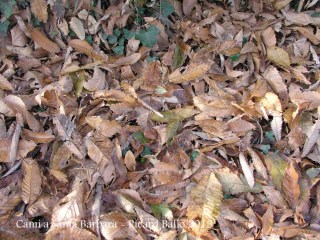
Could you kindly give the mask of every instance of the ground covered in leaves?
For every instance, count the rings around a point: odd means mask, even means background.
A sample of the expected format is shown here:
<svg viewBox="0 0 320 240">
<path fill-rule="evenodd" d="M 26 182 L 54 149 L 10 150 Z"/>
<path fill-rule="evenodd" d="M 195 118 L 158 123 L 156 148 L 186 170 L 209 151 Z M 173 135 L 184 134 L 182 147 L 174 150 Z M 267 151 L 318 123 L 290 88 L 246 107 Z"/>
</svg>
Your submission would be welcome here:
<svg viewBox="0 0 320 240">
<path fill-rule="evenodd" d="M 320 239 L 320 229 L 320 118 L 319 56 L 320 52 L 320 3 L 316 0 L 235 0 L 231 1 L 205 0 L 163 0 L 159 1 L 131 0 L 90 1 L 42 0 L 0 0 L 1 19 L 0 24 L 1 48 L 0 87 L 0 239 L 198 239 Z"/>
</svg>

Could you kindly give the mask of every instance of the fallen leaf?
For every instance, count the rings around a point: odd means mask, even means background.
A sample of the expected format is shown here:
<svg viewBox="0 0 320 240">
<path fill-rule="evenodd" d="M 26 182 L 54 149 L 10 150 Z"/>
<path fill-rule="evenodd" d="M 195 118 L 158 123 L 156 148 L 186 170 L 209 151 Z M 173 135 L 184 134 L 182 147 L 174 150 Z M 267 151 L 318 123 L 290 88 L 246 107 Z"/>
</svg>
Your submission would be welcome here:
<svg viewBox="0 0 320 240">
<path fill-rule="evenodd" d="M 198 236 L 200 236 L 205 233 L 215 224 L 216 220 L 219 215 L 221 202 L 223 197 L 222 192 L 222 188 L 220 183 L 216 178 L 214 173 L 209 174 L 211 175 L 204 176 L 194 188 L 190 191 L 191 202 L 187 209 L 187 217 L 191 222 L 199 218 L 200 222 L 196 223 L 191 227 L 193 232 Z"/>
<path fill-rule="evenodd" d="M 206 73 L 210 68 L 210 65 L 208 64 L 195 64 L 188 66 L 188 70 L 187 71 L 181 74 L 180 72 L 177 73 L 173 72 L 173 73 L 169 75 L 169 82 L 176 83 L 181 83 L 194 80 L 200 77 Z"/>
<path fill-rule="evenodd" d="M 72 17 L 69 23 L 72 30 L 80 40 L 84 40 L 85 38 L 85 30 L 81 21 L 76 17 Z"/>
<path fill-rule="evenodd" d="M 253 188 L 255 182 L 253 174 L 253 170 L 249 165 L 247 160 L 243 153 L 240 153 L 239 156 L 240 166 L 241 164 L 242 170 L 250 187 Z"/>
<path fill-rule="evenodd" d="M 291 62 L 289 56 L 287 52 L 281 48 L 274 46 L 272 47 L 268 47 L 267 50 L 267 56 L 269 60 L 283 67 L 290 67 Z"/>
<path fill-rule="evenodd" d="M 26 158 L 28 159 L 24 159 L 22 164 L 24 176 L 22 183 L 22 200 L 23 200 L 25 204 L 31 204 L 35 202 L 39 196 L 41 192 L 41 187 L 42 179 L 40 170 L 37 162 L 30 158 Z"/>
<path fill-rule="evenodd" d="M 91 116 L 85 118 L 86 123 L 90 125 L 90 126 L 98 131 L 103 135 L 106 137 L 111 137 L 117 133 L 119 133 L 121 129 L 121 125 L 116 121 L 112 121 L 103 119 L 101 117 L 95 116 Z"/>
<path fill-rule="evenodd" d="M 284 192 L 287 200 L 293 208 L 296 208 L 298 206 L 299 202 L 300 193 L 299 180 L 299 175 L 296 170 L 292 162 L 286 167 L 284 178 L 282 183 Z"/>
<path fill-rule="evenodd" d="M 31 10 L 32 12 L 36 17 L 39 20 L 45 23 L 47 22 L 48 16 L 47 8 L 47 4 L 46 0 L 31 0 Z"/>
</svg>

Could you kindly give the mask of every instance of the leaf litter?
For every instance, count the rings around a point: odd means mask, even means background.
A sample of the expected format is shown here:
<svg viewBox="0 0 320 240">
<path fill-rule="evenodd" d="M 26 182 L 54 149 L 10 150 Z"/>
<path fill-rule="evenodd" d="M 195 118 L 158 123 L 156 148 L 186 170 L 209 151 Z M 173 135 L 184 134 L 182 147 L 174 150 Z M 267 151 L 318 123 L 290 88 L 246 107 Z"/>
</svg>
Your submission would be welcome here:
<svg viewBox="0 0 320 240">
<path fill-rule="evenodd" d="M 160 1 L 138 0 L 83 1 L 39 0 L 22 1 L 6 0 L 0 3 L 0 38 L 1 42 L 0 93 L 0 239 L 287 239 L 318 239 L 320 230 L 319 209 L 320 193 L 320 118 L 320 59 L 320 6 L 318 1 L 286 0 L 275 1 L 257 0 L 234 1 L 164 0 Z"/>
</svg>

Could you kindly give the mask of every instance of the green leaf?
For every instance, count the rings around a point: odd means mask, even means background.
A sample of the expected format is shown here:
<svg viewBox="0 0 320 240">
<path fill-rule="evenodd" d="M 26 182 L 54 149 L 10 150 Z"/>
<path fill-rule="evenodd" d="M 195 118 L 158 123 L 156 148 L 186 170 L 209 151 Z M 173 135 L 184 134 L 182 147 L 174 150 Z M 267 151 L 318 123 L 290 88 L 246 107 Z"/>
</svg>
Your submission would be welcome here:
<svg viewBox="0 0 320 240">
<path fill-rule="evenodd" d="M 174 51 L 173 58 L 173 66 L 172 64 L 173 70 L 174 70 L 182 66 L 184 62 L 184 57 L 181 47 L 177 44 Z"/>
<path fill-rule="evenodd" d="M 140 144 L 146 144 L 148 143 L 148 139 L 145 137 L 143 132 L 142 131 L 138 131 L 132 134 L 133 138 L 134 138 L 139 141 Z"/>
<path fill-rule="evenodd" d="M 113 35 L 116 35 L 114 36 L 119 37 L 121 35 L 121 31 L 117 28 L 115 30 L 114 28 Z"/>
<path fill-rule="evenodd" d="M 122 36 L 118 41 L 118 46 L 124 46 L 124 42 L 125 40 Z"/>
<path fill-rule="evenodd" d="M 113 35 L 110 35 L 108 38 L 108 42 L 109 44 L 113 44 L 117 43 L 117 36 Z"/>
<path fill-rule="evenodd" d="M 167 91 L 164 87 L 160 86 L 157 86 L 155 90 L 156 94 L 162 95 L 163 94 L 167 93 Z"/>
<path fill-rule="evenodd" d="M 238 54 L 231 55 L 230 57 L 232 61 L 237 61 L 239 59 L 240 55 L 240 53 L 236 53 Z"/>
<path fill-rule="evenodd" d="M 146 60 L 147 62 L 148 63 L 158 60 L 158 57 L 154 56 L 148 56 Z"/>
<path fill-rule="evenodd" d="M 260 145 L 259 148 L 264 154 L 265 155 L 267 155 L 269 151 L 271 148 L 272 147 L 268 144 L 266 145 Z"/>
<path fill-rule="evenodd" d="M 275 143 L 275 139 L 273 131 L 268 131 L 264 133 L 266 134 L 265 135 L 267 139 L 273 143 L 274 141 Z"/>
<path fill-rule="evenodd" d="M 0 11 L 4 17 L 9 18 L 13 12 L 13 9 L 16 4 L 16 1 L 14 0 L 1 0 L 0 3 Z"/>
<path fill-rule="evenodd" d="M 198 151 L 194 150 L 193 150 L 190 157 L 191 161 L 194 161 L 200 154 Z"/>
<path fill-rule="evenodd" d="M 152 155 L 152 152 L 150 148 L 151 147 L 145 146 L 141 154 L 142 158 L 143 157 L 147 155 Z"/>
<path fill-rule="evenodd" d="M 0 23 L 0 37 L 6 37 L 7 35 L 8 27 L 10 23 L 6 18 L 4 21 Z"/>
<path fill-rule="evenodd" d="M 170 220 L 171 219 L 173 218 L 172 213 L 172 212 L 168 206 L 164 204 L 152 204 L 150 207 L 156 218 L 164 217 Z"/>
<path fill-rule="evenodd" d="M 135 39 L 140 40 L 142 44 L 146 47 L 151 48 L 156 44 L 158 35 L 160 31 L 157 27 L 152 25 L 147 30 L 143 30 L 139 32 L 139 33 L 135 35 Z"/>
<path fill-rule="evenodd" d="M 133 31 L 131 31 L 125 28 L 123 30 L 123 35 L 127 41 L 128 40 L 130 40 L 133 36 L 134 38 L 135 32 Z"/>
<path fill-rule="evenodd" d="M 162 0 L 161 5 L 161 12 L 162 16 L 167 18 L 170 15 L 175 12 L 175 10 L 172 4 L 167 0 Z"/>
<path fill-rule="evenodd" d="M 117 46 L 112 49 L 115 54 L 118 55 L 123 55 L 124 53 L 124 46 Z"/>
<path fill-rule="evenodd" d="M 91 46 L 93 43 L 93 39 L 92 35 L 88 35 L 85 39 L 85 41 L 87 41 Z"/>
</svg>

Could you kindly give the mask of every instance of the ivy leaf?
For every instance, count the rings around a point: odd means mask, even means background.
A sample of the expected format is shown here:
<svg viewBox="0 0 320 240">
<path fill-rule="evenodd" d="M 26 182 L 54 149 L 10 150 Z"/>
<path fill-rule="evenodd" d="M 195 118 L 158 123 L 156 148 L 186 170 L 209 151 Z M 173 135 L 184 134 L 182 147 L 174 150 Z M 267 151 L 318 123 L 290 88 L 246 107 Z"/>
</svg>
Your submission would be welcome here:
<svg viewBox="0 0 320 240">
<path fill-rule="evenodd" d="M 135 32 L 133 31 L 131 31 L 125 28 L 123 30 L 123 35 L 127 41 L 128 40 L 130 40 L 133 36 L 134 38 Z"/>
<path fill-rule="evenodd" d="M 136 33 L 135 38 L 136 40 L 140 40 L 142 44 L 146 47 L 151 48 L 155 45 L 157 41 L 157 37 L 160 31 L 156 26 L 151 26 L 146 30 L 139 31 L 141 32 L 137 34 Z"/>
<path fill-rule="evenodd" d="M 115 54 L 118 55 L 123 55 L 124 53 L 124 46 L 117 46 L 112 49 Z"/>
<path fill-rule="evenodd" d="M 170 15 L 175 12 L 175 10 L 172 4 L 167 0 L 162 0 L 161 5 L 161 12 L 162 16 L 166 18 Z"/>
<path fill-rule="evenodd" d="M 0 12 L 7 18 L 9 18 L 11 15 L 13 11 L 14 6 L 16 5 L 16 1 L 14 0 L 1 0 L 0 3 Z"/>
<path fill-rule="evenodd" d="M 0 37 L 5 37 L 7 36 L 7 32 L 9 24 L 10 24 L 8 20 L 5 19 L 4 21 L 0 23 Z"/>
</svg>

